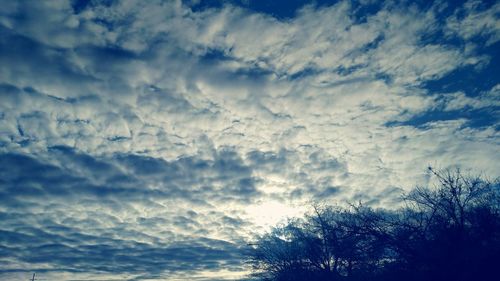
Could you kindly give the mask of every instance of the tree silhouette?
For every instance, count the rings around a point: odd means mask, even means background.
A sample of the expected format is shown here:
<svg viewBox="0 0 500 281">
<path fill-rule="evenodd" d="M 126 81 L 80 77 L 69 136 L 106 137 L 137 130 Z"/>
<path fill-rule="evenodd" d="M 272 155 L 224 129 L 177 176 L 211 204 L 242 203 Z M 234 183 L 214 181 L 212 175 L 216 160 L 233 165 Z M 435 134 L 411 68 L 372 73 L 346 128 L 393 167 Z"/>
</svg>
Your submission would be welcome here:
<svg viewBox="0 0 500 281">
<path fill-rule="evenodd" d="M 500 275 L 500 268 L 496 264 L 500 259 L 500 189 L 498 180 L 492 182 L 480 177 L 464 176 L 459 169 L 438 171 L 430 168 L 432 175 L 438 179 L 438 185 L 431 187 L 417 187 L 402 197 L 404 207 L 394 211 L 379 209 L 373 209 L 360 203 L 347 208 L 314 206 L 313 211 L 301 219 L 290 220 L 287 224 L 275 227 L 272 232 L 258 238 L 250 262 L 253 266 L 255 276 L 265 280 L 432 280 L 497 280 Z"/>
</svg>

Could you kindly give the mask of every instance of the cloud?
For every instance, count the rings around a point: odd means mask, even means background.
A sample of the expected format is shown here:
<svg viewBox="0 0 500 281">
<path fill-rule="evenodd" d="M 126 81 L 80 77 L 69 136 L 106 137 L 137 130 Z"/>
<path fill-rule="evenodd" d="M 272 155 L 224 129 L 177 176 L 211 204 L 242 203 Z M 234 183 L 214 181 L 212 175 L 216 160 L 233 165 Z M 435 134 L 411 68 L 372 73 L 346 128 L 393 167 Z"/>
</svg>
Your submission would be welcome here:
<svg viewBox="0 0 500 281">
<path fill-rule="evenodd" d="M 487 107 L 494 108 L 500 106 L 500 101 L 499 97 L 500 85 L 496 85 L 496 86 L 481 95 L 477 97 L 472 98 L 461 92 L 449 94 L 450 95 L 445 96 L 446 103 L 445 108 L 446 111 L 456 110 L 463 109 L 468 107 L 474 109 L 489 108 Z"/>
<path fill-rule="evenodd" d="M 494 44 L 500 40 L 500 33 L 499 28 L 500 20 L 498 14 L 500 11 L 500 4 L 496 3 L 489 7 L 485 7 L 487 4 L 480 1 L 468 1 L 464 6 L 456 10 L 454 14 L 447 19 L 446 26 L 447 35 L 455 35 L 460 37 L 465 40 L 469 40 L 475 37 L 484 37 L 486 46 Z"/>
<path fill-rule="evenodd" d="M 217 280 L 245 272 L 242 260 L 244 240 L 294 212 L 284 206 L 303 206 L 318 200 L 335 203 L 362 200 L 374 206 L 393 207 L 400 191 L 429 180 L 424 171 L 429 164 L 445 168 L 454 165 L 492 175 L 498 171 L 498 93 L 497 16 L 498 4 L 441 2 L 430 5 L 369 1 L 340 1 L 329 5 L 300 2 L 282 14 L 252 2 L 142 1 L 60 1 L 18 2 L 6 3 L 0 14 L 0 203 L 1 257 L 0 276 L 10 281 L 20 277 L 15 273 L 30 267 L 47 273 L 56 280 L 93 278 L 122 271 L 127 279 L 181 279 Z M 275 214 L 265 222 L 259 221 L 263 206 L 276 206 Z"/>
<path fill-rule="evenodd" d="M 2 154 L 0 160 L 2 167 L 1 199 L 2 213 L 2 245 L 9 246 L 3 250 L 15 253 L 2 256 L 7 265 L 1 272 L 8 272 L 17 268 L 16 264 L 25 263 L 42 272 L 54 270 L 72 272 L 108 272 L 156 275 L 169 276 L 164 272 L 211 270 L 227 267 L 242 267 L 244 248 L 235 234 L 245 223 L 237 217 L 215 211 L 209 204 L 226 204 L 234 200 L 247 202 L 259 194 L 254 187 L 253 179 L 247 175 L 248 169 L 230 152 L 221 152 L 219 159 L 212 161 L 192 159 L 180 159 L 173 164 L 163 160 L 133 155 L 117 155 L 112 158 L 98 158 L 77 152 L 67 147 L 51 147 L 46 161 L 19 154 Z M 177 205 L 197 206 L 197 212 L 168 207 L 173 203 Z M 234 242 L 219 240 L 229 233 Z M 207 238 L 216 234 L 220 239 Z M 148 207 L 153 211 L 154 215 L 149 214 Z M 221 221 L 217 225 L 211 221 Z M 52 265 L 46 269 L 45 264 Z"/>
<path fill-rule="evenodd" d="M 126 274 L 130 275 L 148 273 L 151 277 L 160 274 L 165 277 L 175 276 L 175 272 L 192 272 L 229 266 L 240 266 L 244 251 L 240 245 L 218 240 L 200 238 L 183 241 L 178 241 L 174 244 L 152 244 L 107 237 L 81 234 L 82 229 L 75 229 L 45 220 L 42 224 L 38 224 L 36 227 L 25 225 L 11 231 L 2 231 L 2 243 L 9 243 L 9 249 L 16 253 L 2 259 L 8 265 L 17 262 L 30 264 L 42 272 L 51 272 L 51 268 L 44 268 L 43 264 L 50 264 L 58 267 L 57 271 L 63 271 L 77 273 L 82 271 L 87 273 L 98 272 L 104 272 L 121 275 Z M 10 214 L 3 215 L 7 223 L 14 220 Z M 20 219 L 15 219 L 18 224 Z M 8 268 L 2 270 L 8 272 Z"/>
</svg>

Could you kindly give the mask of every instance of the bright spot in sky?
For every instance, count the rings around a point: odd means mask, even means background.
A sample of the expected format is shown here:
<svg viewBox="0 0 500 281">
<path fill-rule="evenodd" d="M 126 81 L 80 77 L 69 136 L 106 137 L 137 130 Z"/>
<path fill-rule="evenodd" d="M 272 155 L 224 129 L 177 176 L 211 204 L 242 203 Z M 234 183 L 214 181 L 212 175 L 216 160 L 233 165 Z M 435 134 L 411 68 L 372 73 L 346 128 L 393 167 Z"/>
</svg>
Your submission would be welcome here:
<svg viewBox="0 0 500 281">
<path fill-rule="evenodd" d="M 254 229 L 257 231 L 264 232 L 269 230 L 273 226 L 290 218 L 300 217 L 305 213 L 306 207 L 302 205 L 292 205 L 287 203 L 283 203 L 276 201 L 262 201 L 262 202 L 247 207 L 246 212 L 253 223 L 261 229 Z"/>
</svg>

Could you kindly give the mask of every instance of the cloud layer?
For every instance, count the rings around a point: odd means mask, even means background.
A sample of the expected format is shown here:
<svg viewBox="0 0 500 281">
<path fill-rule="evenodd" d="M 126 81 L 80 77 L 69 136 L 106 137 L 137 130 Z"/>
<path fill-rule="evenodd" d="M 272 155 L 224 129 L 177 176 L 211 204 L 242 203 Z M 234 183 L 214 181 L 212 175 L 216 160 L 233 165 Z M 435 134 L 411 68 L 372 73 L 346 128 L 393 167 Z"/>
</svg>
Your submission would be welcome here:
<svg viewBox="0 0 500 281">
<path fill-rule="evenodd" d="M 499 112 L 498 47 L 500 39 L 499 4 L 476 1 L 461 3 L 438 1 L 432 5 L 370 1 L 300 2 L 283 10 L 246 1 L 59 1 L 9 1 L 0 10 L 0 243 L 0 277 L 6 280 L 25 279 L 26 272 L 37 271 L 58 280 L 120 277 L 129 279 L 214 280 L 243 276 L 247 270 L 244 263 L 246 240 L 286 216 L 299 214 L 307 202 L 320 201 L 330 203 L 362 200 L 373 206 L 391 207 L 403 189 L 429 182 L 425 170 L 428 164 L 444 168 L 457 166 L 493 177 L 498 174 L 498 124 Z"/>
</svg>

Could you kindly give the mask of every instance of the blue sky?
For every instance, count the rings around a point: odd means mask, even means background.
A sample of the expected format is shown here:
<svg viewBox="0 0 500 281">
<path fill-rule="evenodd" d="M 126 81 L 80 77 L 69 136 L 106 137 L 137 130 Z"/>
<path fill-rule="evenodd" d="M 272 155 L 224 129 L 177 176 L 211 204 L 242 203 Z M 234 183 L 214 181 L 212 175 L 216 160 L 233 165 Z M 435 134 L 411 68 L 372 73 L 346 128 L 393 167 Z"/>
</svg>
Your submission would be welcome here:
<svg viewBox="0 0 500 281">
<path fill-rule="evenodd" d="M 285 217 L 301 215 L 313 201 L 336 205 L 360 200 L 374 207 L 393 208 L 402 192 L 418 184 L 431 184 L 425 168 L 430 165 L 440 168 L 456 167 L 493 178 L 499 174 L 500 45 L 500 5 L 494 1 L 260 1 L 254 0 L 210 1 L 80 1 L 56 0 L 52 1 L 4 1 L 0 10 L 0 280 L 26 280 L 34 272 L 49 280 L 233 280 L 244 277 L 248 270 L 243 263 L 248 241 Z"/>
</svg>

